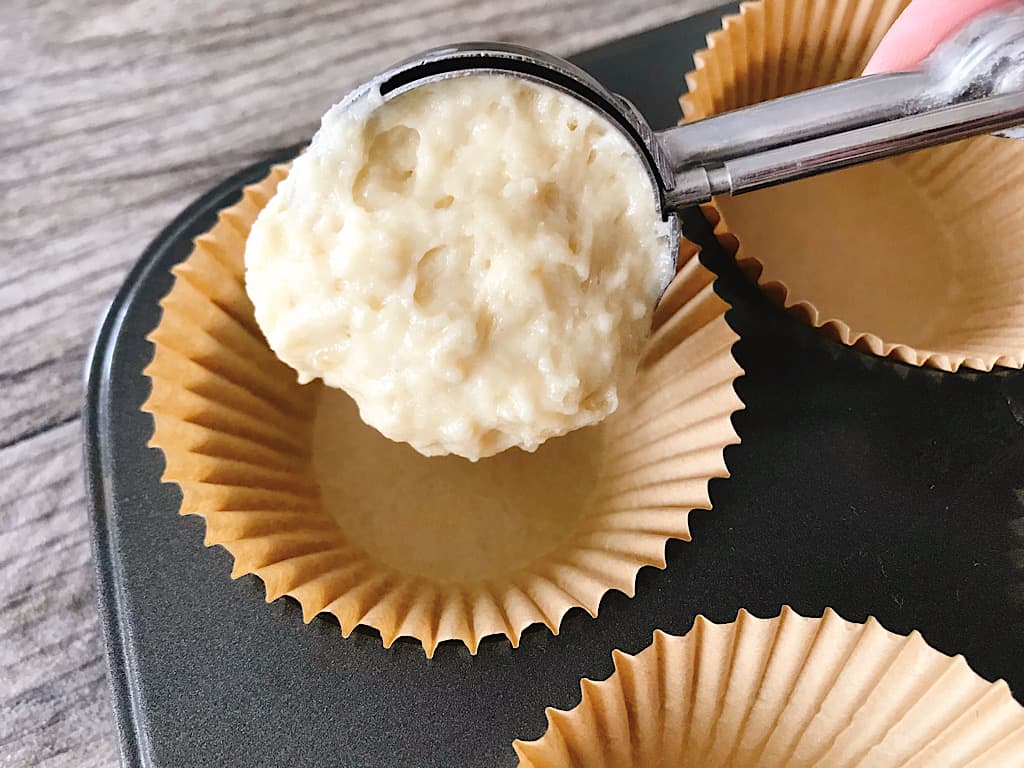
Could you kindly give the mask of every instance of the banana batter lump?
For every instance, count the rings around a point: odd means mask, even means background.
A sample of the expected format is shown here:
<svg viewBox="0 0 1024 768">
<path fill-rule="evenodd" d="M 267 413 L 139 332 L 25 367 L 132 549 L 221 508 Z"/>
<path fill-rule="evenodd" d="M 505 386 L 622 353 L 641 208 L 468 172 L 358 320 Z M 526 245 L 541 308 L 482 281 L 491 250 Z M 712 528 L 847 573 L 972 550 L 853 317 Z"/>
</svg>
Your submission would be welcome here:
<svg viewBox="0 0 1024 768">
<path fill-rule="evenodd" d="M 307 381 L 319 378 L 353 397 L 363 420 L 393 440 L 406 442 L 425 455 L 456 454 L 475 461 L 515 446 L 531 452 L 548 439 L 600 421 L 613 412 L 635 372 L 656 302 L 674 273 L 668 226 L 660 217 L 656 191 L 640 158 L 621 130 L 587 105 L 552 88 L 501 75 L 472 75 L 421 86 L 370 108 L 335 106 L 255 223 L 246 246 L 246 283 L 258 323 L 275 354 Z"/>
</svg>

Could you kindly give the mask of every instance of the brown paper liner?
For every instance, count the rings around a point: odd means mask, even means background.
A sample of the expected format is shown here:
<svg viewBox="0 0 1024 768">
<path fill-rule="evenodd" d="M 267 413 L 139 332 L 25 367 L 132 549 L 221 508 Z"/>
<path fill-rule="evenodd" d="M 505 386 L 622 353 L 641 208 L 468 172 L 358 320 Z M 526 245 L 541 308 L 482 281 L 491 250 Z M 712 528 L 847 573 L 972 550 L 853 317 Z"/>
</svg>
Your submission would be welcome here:
<svg viewBox="0 0 1024 768">
<path fill-rule="evenodd" d="M 956 371 L 961 366 L 990 371 L 995 365 L 1020 368 L 1024 365 L 1024 264 L 1016 254 L 1024 232 L 1024 142 L 982 137 L 737 197 L 715 199 L 729 230 L 740 239 L 739 262 L 770 296 L 803 320 L 846 344 L 912 364 Z M 687 121 L 859 75 L 877 44 L 909 0 L 759 0 L 742 4 L 740 14 L 724 18 L 723 29 L 708 35 L 708 48 L 694 55 L 696 69 L 685 77 L 690 92 L 680 100 Z"/>
<path fill-rule="evenodd" d="M 786 607 L 778 618 L 759 619 L 742 610 L 733 624 L 714 624 L 699 616 L 690 632 L 682 637 L 655 632 L 652 645 L 635 656 L 613 651 L 615 671 L 605 682 L 581 681 L 582 703 L 570 711 L 547 709 L 548 731 L 538 741 L 513 743 L 522 767 L 543 768 L 563 766 L 659 768 L 669 766 L 752 768 L 931 766 L 945 768 L 1017 765 L 1024 754 L 1024 709 L 1013 699 L 1005 682 L 988 683 L 971 670 L 962 656 L 949 657 L 928 646 L 917 631 L 905 637 L 887 631 L 872 617 L 864 624 L 849 623 L 828 609 L 822 618 L 804 618 Z"/>
<path fill-rule="evenodd" d="M 482 637 L 503 633 L 517 646 L 523 629 L 538 622 L 557 632 L 564 614 L 577 606 L 596 616 L 602 596 L 613 588 L 632 596 L 640 567 L 664 567 L 667 539 L 689 539 L 688 510 L 710 508 L 708 480 L 728 476 L 723 447 L 740 442 L 729 417 L 743 405 L 732 388 L 741 371 L 730 350 L 737 337 L 724 320 L 725 305 L 712 291 L 713 276 L 699 264 L 694 246 L 684 245 L 677 276 L 655 314 L 655 326 L 636 381 L 613 416 L 602 425 L 553 440 L 532 455 L 514 449 L 474 465 L 456 457 L 424 458 L 406 445 L 391 442 L 360 421 L 353 402 L 340 391 L 297 384 L 294 372 L 276 359 L 260 335 L 243 283 L 244 242 L 251 224 L 286 172 L 277 167 L 265 181 L 246 189 L 240 203 L 223 211 L 211 232 L 197 239 L 192 255 L 174 270 L 175 285 L 162 302 L 163 317 L 151 337 L 156 355 L 146 370 L 153 391 L 143 408 L 155 418 L 152 444 L 166 455 L 165 480 L 182 486 L 181 514 L 198 514 L 206 519 L 206 545 L 223 545 L 234 557 L 233 577 L 254 573 L 264 582 L 268 602 L 286 594 L 300 602 L 306 622 L 322 611 L 335 615 L 345 636 L 359 624 L 378 629 L 386 646 L 402 635 L 419 640 L 430 657 L 441 640 L 461 640 L 474 653 Z"/>
</svg>

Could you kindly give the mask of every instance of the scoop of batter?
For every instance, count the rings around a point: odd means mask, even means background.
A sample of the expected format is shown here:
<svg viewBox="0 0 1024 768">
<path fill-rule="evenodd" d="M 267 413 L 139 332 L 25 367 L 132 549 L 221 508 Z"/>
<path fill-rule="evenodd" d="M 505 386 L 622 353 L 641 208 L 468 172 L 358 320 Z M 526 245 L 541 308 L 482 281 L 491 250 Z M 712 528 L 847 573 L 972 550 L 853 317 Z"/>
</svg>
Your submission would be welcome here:
<svg viewBox="0 0 1024 768">
<path fill-rule="evenodd" d="M 246 247 L 246 282 L 258 322 L 274 352 L 306 381 L 318 378 L 354 397 L 363 420 L 391 439 L 406 442 L 425 455 L 455 454 L 474 460 L 517 446 L 531 452 L 547 439 L 602 420 L 616 408 L 620 393 L 634 374 L 655 304 L 674 271 L 667 226 L 661 219 L 652 182 L 628 139 L 599 113 L 554 89 L 498 74 L 454 78 L 414 89 L 372 109 L 334 108 L 325 115 L 320 130 L 255 223 Z"/>
</svg>

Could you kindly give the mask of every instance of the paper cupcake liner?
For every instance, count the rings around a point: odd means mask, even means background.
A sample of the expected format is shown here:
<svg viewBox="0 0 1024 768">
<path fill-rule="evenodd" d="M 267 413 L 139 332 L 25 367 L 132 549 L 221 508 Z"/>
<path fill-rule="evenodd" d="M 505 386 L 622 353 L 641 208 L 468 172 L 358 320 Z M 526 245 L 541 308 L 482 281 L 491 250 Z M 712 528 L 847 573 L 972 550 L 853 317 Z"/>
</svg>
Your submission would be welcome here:
<svg viewBox="0 0 1024 768">
<path fill-rule="evenodd" d="M 1018 765 L 1024 753 L 1024 708 L 1014 701 L 1005 682 L 988 683 L 971 670 L 962 656 L 949 657 L 928 646 L 917 631 L 905 637 L 887 631 L 872 617 L 864 624 L 848 623 L 829 609 L 821 619 L 802 617 L 786 607 L 776 619 L 759 619 L 742 610 L 734 623 L 717 625 L 698 616 L 691 632 L 681 637 L 655 632 L 652 645 L 635 656 L 613 652 L 615 671 L 605 682 L 583 681 L 581 705 L 569 711 L 547 709 L 548 731 L 538 741 L 513 743 L 522 767 L 542 768 L 562 766 L 612 767 L 683 766 L 750 768 L 934 766 L 944 768 Z"/>
<path fill-rule="evenodd" d="M 991 137 L 977 138 L 732 198 L 715 199 L 729 228 L 742 242 L 737 259 L 768 295 L 805 321 L 845 344 L 911 364 L 955 371 L 961 366 L 987 371 L 997 365 L 1016 368 L 1024 366 L 1024 264 L 1016 252 L 1024 232 L 1024 143 Z M 739 14 L 724 18 L 723 29 L 708 35 L 708 48 L 694 55 L 695 69 L 685 77 L 690 92 L 680 100 L 687 121 L 859 75 L 884 33 L 907 4 L 907 0 L 761 0 L 743 3 Z"/>
<path fill-rule="evenodd" d="M 387 647 L 400 635 L 417 639 L 430 657 L 441 640 L 461 640 L 474 653 L 485 635 L 506 635 L 516 646 L 525 628 L 538 622 L 557 632 L 564 614 L 577 606 L 596 616 L 602 596 L 612 588 L 633 595 L 637 573 L 642 566 L 664 567 L 667 539 L 689 539 L 688 510 L 710 508 L 708 480 L 728 476 L 723 449 L 739 440 L 729 417 L 742 406 L 732 384 L 742 373 L 730 350 L 737 337 L 723 318 L 727 306 L 712 292 L 713 275 L 700 265 L 692 244 L 682 246 L 679 271 L 656 314 L 654 331 L 634 385 L 606 424 L 553 440 L 532 455 L 516 450 L 473 464 L 454 457 L 424 458 L 407 446 L 391 442 L 361 422 L 353 402 L 340 391 L 296 383 L 295 372 L 277 360 L 259 333 L 243 283 L 244 244 L 250 225 L 287 171 L 277 167 L 264 182 L 246 189 L 240 203 L 223 211 L 212 231 L 196 240 L 192 255 L 174 270 L 175 283 L 162 303 L 163 317 L 151 337 L 156 355 L 146 370 L 153 390 L 143 409 L 154 416 L 153 445 L 167 458 L 163 480 L 182 486 L 181 513 L 205 517 L 207 545 L 221 545 L 234 557 L 233 577 L 255 573 L 264 583 L 268 602 L 287 594 L 299 602 L 306 622 L 319 613 L 334 614 L 346 636 L 358 625 L 377 629 Z"/>
</svg>

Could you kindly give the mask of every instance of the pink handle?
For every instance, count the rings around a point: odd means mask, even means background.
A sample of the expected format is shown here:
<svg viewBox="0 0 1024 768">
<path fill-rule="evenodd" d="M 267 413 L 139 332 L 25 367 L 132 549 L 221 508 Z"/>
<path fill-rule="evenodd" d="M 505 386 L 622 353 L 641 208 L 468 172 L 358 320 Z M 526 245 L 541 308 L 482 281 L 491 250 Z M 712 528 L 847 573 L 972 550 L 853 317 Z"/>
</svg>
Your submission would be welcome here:
<svg viewBox="0 0 1024 768">
<path fill-rule="evenodd" d="M 995 6 L 1005 4 L 1007 0 L 913 0 L 899 17 L 886 35 L 865 69 L 864 75 L 911 70 L 931 53 L 939 42 L 976 15 Z"/>
</svg>

